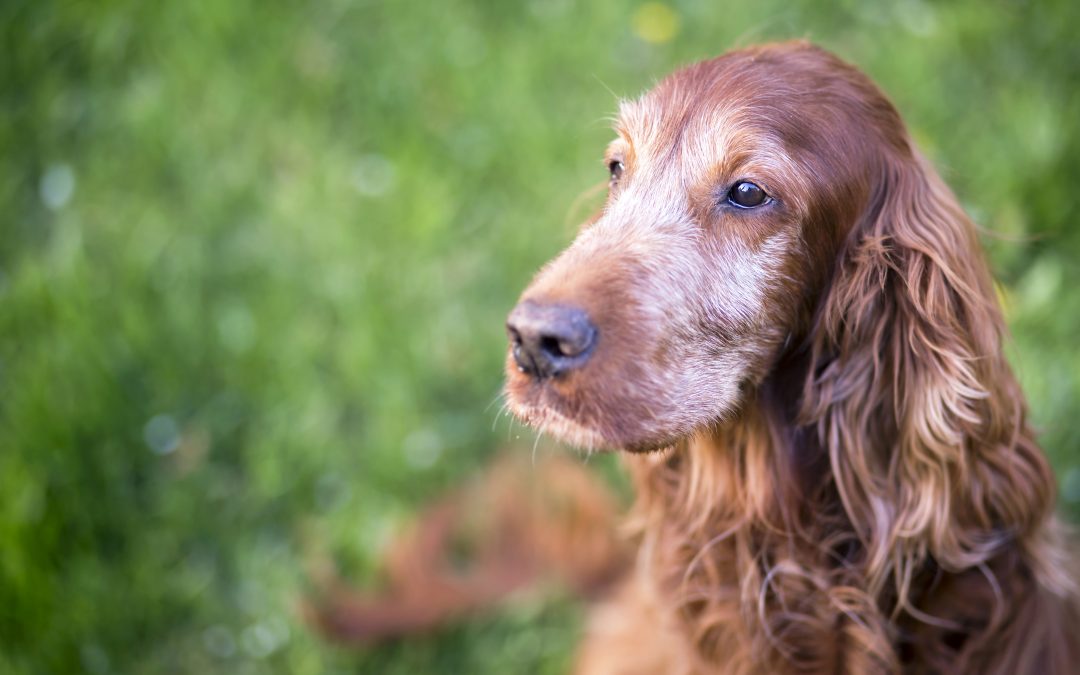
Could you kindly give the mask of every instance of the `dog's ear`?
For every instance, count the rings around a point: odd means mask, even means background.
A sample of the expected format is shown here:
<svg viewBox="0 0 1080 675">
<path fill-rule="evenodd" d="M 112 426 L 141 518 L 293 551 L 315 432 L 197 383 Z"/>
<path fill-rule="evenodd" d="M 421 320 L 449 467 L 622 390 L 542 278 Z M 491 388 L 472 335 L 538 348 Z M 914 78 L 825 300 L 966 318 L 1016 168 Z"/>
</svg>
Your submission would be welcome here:
<svg viewBox="0 0 1080 675">
<path fill-rule="evenodd" d="M 911 575 L 928 555 L 948 571 L 981 565 L 1008 541 L 1025 545 L 1052 508 L 1055 488 L 1050 470 L 1027 425 L 1024 400 L 1000 348 L 1004 329 L 993 284 L 973 226 L 948 188 L 917 151 L 898 153 L 884 162 L 866 210 L 849 235 L 818 314 L 812 343 L 813 363 L 806 384 L 802 414 L 806 422 L 815 425 L 829 456 L 838 492 L 865 548 L 868 577 L 878 591 L 891 579 L 903 604 Z"/>
</svg>

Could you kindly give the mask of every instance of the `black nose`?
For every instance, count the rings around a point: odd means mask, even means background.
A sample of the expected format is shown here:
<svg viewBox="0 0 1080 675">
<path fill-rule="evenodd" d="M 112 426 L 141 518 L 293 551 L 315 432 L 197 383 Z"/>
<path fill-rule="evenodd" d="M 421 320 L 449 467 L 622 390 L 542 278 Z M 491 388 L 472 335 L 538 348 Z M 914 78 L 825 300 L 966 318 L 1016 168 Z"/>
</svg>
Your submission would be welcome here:
<svg viewBox="0 0 1080 675">
<path fill-rule="evenodd" d="M 596 343 L 597 331 L 586 313 L 581 309 L 564 305 L 547 305 L 525 300 L 511 312 L 507 322 L 507 328 L 512 345 L 513 357 L 520 370 L 538 378 L 552 377 L 582 366 L 587 362 Z"/>
</svg>

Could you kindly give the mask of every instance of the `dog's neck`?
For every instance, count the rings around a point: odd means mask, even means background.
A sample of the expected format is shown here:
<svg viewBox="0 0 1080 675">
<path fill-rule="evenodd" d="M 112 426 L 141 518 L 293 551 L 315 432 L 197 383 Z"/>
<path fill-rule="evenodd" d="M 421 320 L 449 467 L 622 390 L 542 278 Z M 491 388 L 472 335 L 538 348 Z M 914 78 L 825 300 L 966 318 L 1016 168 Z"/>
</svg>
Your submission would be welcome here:
<svg viewBox="0 0 1080 675">
<path fill-rule="evenodd" d="M 703 430 L 660 453 L 631 457 L 628 461 L 638 495 L 637 510 L 642 517 L 651 514 L 688 536 L 715 539 L 718 534 L 744 529 L 770 531 L 789 539 L 806 533 L 808 522 L 822 523 L 820 507 L 828 503 L 840 504 L 834 490 L 830 490 L 829 462 L 812 429 L 798 424 L 801 386 L 810 362 L 804 350 L 794 349 L 780 354 L 769 375 L 761 382 L 748 388 L 748 396 L 732 419 Z"/>
<path fill-rule="evenodd" d="M 880 621 L 875 598 L 857 592 L 858 584 L 851 583 L 842 605 L 820 596 L 832 594 L 843 568 L 840 562 L 858 544 L 828 477 L 827 459 L 793 420 L 798 401 L 789 399 L 783 382 L 765 381 L 735 420 L 704 432 L 661 454 L 627 458 L 638 496 L 632 519 L 642 539 L 641 563 L 652 569 L 661 597 L 669 598 L 674 620 L 684 622 L 703 664 L 743 657 L 747 664 L 789 663 L 792 659 L 821 665 L 824 673 L 840 651 L 834 633 L 841 625 L 871 645 L 885 634 L 884 627 L 862 631 L 863 621 Z M 836 614 L 807 621 L 792 618 L 833 606 Z M 877 649 L 887 654 L 889 644 L 878 644 Z"/>
<path fill-rule="evenodd" d="M 711 662 L 745 663 L 744 671 L 888 672 L 896 663 L 954 665 L 960 653 L 977 653 L 975 642 L 985 644 L 1011 628 L 990 624 L 1001 603 L 1041 603 L 1022 545 L 1007 545 L 981 568 L 946 575 L 930 556 L 916 569 L 904 590 L 912 604 L 898 602 L 896 580 L 876 587 L 865 578 L 864 549 L 839 496 L 828 456 L 812 426 L 799 424 L 800 386 L 808 368 L 805 358 L 793 353 L 782 356 L 772 374 L 756 387 L 735 419 L 700 433 L 663 452 L 626 458 L 637 494 L 631 522 L 641 539 L 639 563 L 651 570 L 650 578 L 670 611 L 669 620 L 681 622 L 705 671 Z M 866 663 L 841 667 L 839 659 L 851 658 L 853 640 Z M 934 610 L 943 621 L 926 623 L 931 613 L 914 610 L 915 603 Z M 894 620 L 910 638 L 897 636 Z"/>
</svg>

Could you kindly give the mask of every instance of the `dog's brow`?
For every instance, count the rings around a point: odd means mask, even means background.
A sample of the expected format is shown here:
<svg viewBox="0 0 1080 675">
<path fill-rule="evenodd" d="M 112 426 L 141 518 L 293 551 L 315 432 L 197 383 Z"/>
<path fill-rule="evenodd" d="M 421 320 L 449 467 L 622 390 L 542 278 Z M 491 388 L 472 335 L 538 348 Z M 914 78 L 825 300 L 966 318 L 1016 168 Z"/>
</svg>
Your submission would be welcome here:
<svg viewBox="0 0 1080 675">
<path fill-rule="evenodd" d="M 619 110 L 615 125 L 615 131 L 628 140 L 632 139 L 638 143 L 646 145 L 652 144 L 664 122 L 663 110 L 657 107 L 655 101 L 647 96 L 636 100 L 622 100 L 619 104 Z"/>
<path fill-rule="evenodd" d="M 628 129 L 634 119 L 638 117 L 637 111 L 638 105 L 637 101 L 628 99 L 620 99 L 618 103 L 618 110 L 615 121 L 615 125 L 617 129 Z"/>
<path fill-rule="evenodd" d="M 633 147 L 633 143 L 627 136 L 620 134 L 618 138 L 612 140 L 607 146 L 604 153 L 605 161 L 612 158 L 617 155 L 631 154 Z"/>
</svg>

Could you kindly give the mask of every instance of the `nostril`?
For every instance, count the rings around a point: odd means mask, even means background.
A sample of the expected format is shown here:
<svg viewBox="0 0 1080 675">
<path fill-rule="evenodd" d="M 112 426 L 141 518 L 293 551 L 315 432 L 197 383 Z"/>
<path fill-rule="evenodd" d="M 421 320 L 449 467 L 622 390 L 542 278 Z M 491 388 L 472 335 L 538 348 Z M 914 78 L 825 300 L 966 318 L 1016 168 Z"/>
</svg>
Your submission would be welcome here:
<svg viewBox="0 0 1080 675">
<path fill-rule="evenodd" d="M 582 366 L 588 359 L 596 339 L 596 329 L 585 312 L 578 308 L 559 305 L 544 305 L 531 301 L 525 301 L 513 310 L 507 323 L 508 336 L 511 343 L 511 353 L 519 370 L 541 378 L 560 374 Z"/>
<path fill-rule="evenodd" d="M 576 357 L 588 350 L 593 340 L 595 331 L 588 325 L 565 326 L 562 334 L 541 336 L 540 347 L 547 353 L 557 357 Z"/>
<path fill-rule="evenodd" d="M 540 349 L 552 356 L 558 357 L 561 356 L 573 356 L 570 350 L 564 347 L 563 341 L 555 337 L 545 335 L 540 338 Z"/>
<path fill-rule="evenodd" d="M 557 338 L 550 336 L 541 336 L 539 345 L 541 350 L 552 356 L 566 356 L 567 354 L 561 349 L 560 342 Z"/>
</svg>

